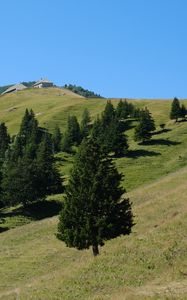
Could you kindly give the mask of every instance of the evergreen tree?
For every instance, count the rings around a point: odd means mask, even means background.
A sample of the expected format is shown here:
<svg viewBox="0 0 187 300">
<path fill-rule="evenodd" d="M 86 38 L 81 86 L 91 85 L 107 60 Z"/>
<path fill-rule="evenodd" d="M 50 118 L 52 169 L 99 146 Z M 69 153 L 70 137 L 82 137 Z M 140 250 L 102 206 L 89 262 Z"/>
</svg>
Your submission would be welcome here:
<svg viewBox="0 0 187 300">
<path fill-rule="evenodd" d="M 61 148 L 62 134 L 58 125 L 57 127 L 56 125 L 53 136 L 53 140 L 54 152 L 56 153 L 60 152 Z"/>
<path fill-rule="evenodd" d="M 16 164 L 12 162 L 7 165 L 5 171 L 3 175 L 2 183 L 3 197 L 4 200 L 7 205 L 14 205 L 20 203 L 25 205 L 40 198 L 40 193 L 37 188 L 38 184 L 38 178 L 37 167 L 35 161 L 24 158 L 20 158 Z"/>
<path fill-rule="evenodd" d="M 72 153 L 72 141 L 70 136 L 68 132 L 66 131 L 64 135 L 63 136 L 61 145 L 61 149 L 63 152 Z"/>
<path fill-rule="evenodd" d="M 128 144 L 127 139 L 124 133 L 125 128 L 121 121 L 115 116 L 111 118 L 110 122 L 109 122 L 106 126 L 104 120 L 103 122 L 103 117 L 102 115 L 102 119 L 98 118 L 94 122 L 91 135 L 94 139 L 107 153 L 114 152 L 116 156 L 120 156 L 124 155 L 127 151 L 128 147 Z"/>
<path fill-rule="evenodd" d="M 120 185 L 122 177 L 118 172 L 112 160 L 106 155 L 98 144 L 92 139 L 87 140 L 85 139 L 81 145 L 73 168 L 71 174 L 68 186 L 67 187 L 63 210 L 60 215 L 60 221 L 58 227 L 58 232 L 57 237 L 61 240 L 65 242 L 68 247 L 75 247 L 80 250 L 92 246 L 94 256 L 99 255 L 99 246 L 103 246 L 105 241 L 106 240 L 114 238 L 120 235 L 130 234 L 133 223 L 133 218 L 131 210 L 131 205 L 128 199 L 121 198 L 125 191 Z"/>
<path fill-rule="evenodd" d="M 53 193 L 62 192 L 62 185 L 60 177 L 55 167 L 51 137 L 46 130 L 44 132 L 39 130 L 37 121 L 35 120 L 33 112 L 26 111 L 19 133 L 15 139 L 12 148 L 8 149 L 5 154 L 5 158 L 2 171 L 3 175 L 2 183 L 3 197 L 7 204 L 14 204 L 21 203 L 25 205 L 33 201 L 44 199 L 46 195 Z M 43 135 L 42 142 L 38 143 Z M 30 116 L 30 122 L 28 120 Z"/>
<path fill-rule="evenodd" d="M 41 140 L 42 134 L 38 125 L 38 123 L 32 110 L 28 111 L 28 109 L 26 109 L 24 116 L 21 123 L 20 129 L 18 134 L 14 140 L 14 143 L 11 149 L 11 153 L 12 159 L 13 161 L 17 161 L 17 160 L 25 155 L 29 158 L 33 159 L 36 158 L 37 147 Z"/>
<path fill-rule="evenodd" d="M 89 112 L 87 108 L 83 111 L 83 112 L 81 124 L 81 137 L 84 138 L 88 136 L 89 135 L 90 123 L 91 120 Z"/>
<path fill-rule="evenodd" d="M 184 104 L 181 105 L 180 114 L 180 116 L 184 121 L 187 113 L 187 112 L 186 108 Z"/>
<path fill-rule="evenodd" d="M 20 136 L 22 143 L 23 146 L 26 146 L 27 143 L 30 142 L 30 138 L 35 139 L 36 143 L 37 141 L 37 135 L 38 123 L 32 110 L 28 111 L 28 109 L 26 109 L 24 116 L 21 123 L 20 130 L 18 135 Z"/>
<path fill-rule="evenodd" d="M 0 163 L 2 163 L 5 157 L 5 154 L 9 146 L 10 141 L 10 137 L 7 131 L 7 126 L 6 128 L 5 123 L 0 123 Z"/>
<path fill-rule="evenodd" d="M 135 141 L 140 141 L 144 142 L 147 140 L 151 139 L 152 135 L 152 131 L 156 130 L 155 129 L 154 119 L 152 118 L 151 114 L 147 108 L 144 109 L 146 110 L 141 110 L 139 120 L 139 122 L 135 129 L 135 133 L 134 137 Z"/>
<path fill-rule="evenodd" d="M 126 100 L 124 101 L 120 100 L 117 106 L 116 110 L 116 114 L 119 119 L 126 119 L 129 115 L 129 106 Z"/>
<path fill-rule="evenodd" d="M 127 153 L 128 147 L 127 137 L 121 129 L 121 123 L 116 117 L 111 123 L 108 130 L 108 135 L 107 135 L 109 143 L 108 148 L 109 149 L 114 152 L 116 157 L 122 156 Z"/>
<path fill-rule="evenodd" d="M 111 101 L 107 101 L 107 103 L 105 107 L 103 114 L 102 112 L 102 116 L 103 126 L 105 127 L 110 124 L 110 122 L 114 119 L 116 114 L 113 104 L 112 105 Z"/>
<path fill-rule="evenodd" d="M 68 119 L 68 127 L 67 132 L 71 141 L 71 144 L 77 146 L 81 143 L 81 135 L 80 126 L 79 124 L 76 116 L 69 116 Z"/>
<path fill-rule="evenodd" d="M 178 119 L 179 117 L 180 119 L 181 113 L 180 103 L 178 99 L 178 98 L 175 97 L 172 103 L 171 108 L 170 115 L 170 119 L 175 119 L 177 123 Z"/>
<path fill-rule="evenodd" d="M 10 160 L 13 162 L 19 161 L 17 160 L 23 156 L 24 149 L 23 151 L 23 149 L 21 137 L 18 135 L 17 135 L 14 140 L 14 142 L 10 151 Z"/>
<path fill-rule="evenodd" d="M 49 134 L 45 134 L 45 135 L 39 146 L 37 153 L 37 159 L 36 159 L 39 177 L 38 182 L 38 189 L 40 190 L 40 194 L 47 195 L 58 193 L 62 193 L 62 181 L 60 177 L 59 173 L 55 166 L 55 163 L 53 153 L 52 140 Z"/>
</svg>

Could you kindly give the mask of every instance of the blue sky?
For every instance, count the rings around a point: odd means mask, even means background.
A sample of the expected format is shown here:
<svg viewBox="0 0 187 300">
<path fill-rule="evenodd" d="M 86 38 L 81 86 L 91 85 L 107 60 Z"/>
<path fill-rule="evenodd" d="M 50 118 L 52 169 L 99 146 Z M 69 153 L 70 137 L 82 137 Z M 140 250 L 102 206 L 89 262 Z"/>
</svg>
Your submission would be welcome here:
<svg viewBox="0 0 187 300">
<path fill-rule="evenodd" d="M 69 83 L 80 85 L 108 97 L 164 98 L 178 97 L 183 98 L 187 97 L 187 0 L 181 0 L 69 0 L 1 0 L 0 32 L 1 49 L 0 56 L 1 60 L 0 85 L 24 81 L 35 80 L 46 77 L 52 80 L 58 85 Z"/>
</svg>

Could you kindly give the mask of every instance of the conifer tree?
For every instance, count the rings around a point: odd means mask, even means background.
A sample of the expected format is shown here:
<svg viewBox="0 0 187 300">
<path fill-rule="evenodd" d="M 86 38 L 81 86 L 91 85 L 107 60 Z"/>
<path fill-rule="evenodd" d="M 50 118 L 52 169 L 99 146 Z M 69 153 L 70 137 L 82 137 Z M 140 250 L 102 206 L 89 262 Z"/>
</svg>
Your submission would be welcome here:
<svg viewBox="0 0 187 300">
<path fill-rule="evenodd" d="M 108 129 L 109 130 L 108 134 L 110 146 L 107 148 L 109 149 L 115 153 L 115 156 L 119 157 L 122 156 L 127 153 L 128 147 L 129 147 L 128 145 L 127 138 L 123 131 L 121 129 L 121 123 L 116 117 L 111 123 Z"/>
<path fill-rule="evenodd" d="M 48 194 L 60 192 L 62 191 L 62 183 L 58 172 L 55 167 L 53 153 L 52 142 L 49 133 L 45 132 L 39 134 L 38 124 L 34 117 L 34 113 L 26 111 L 19 133 L 15 139 L 14 144 L 6 153 L 2 171 L 3 175 L 2 183 L 3 197 L 7 204 L 14 204 L 21 203 L 25 205 L 33 201 L 44 199 Z M 43 135 L 41 143 L 39 145 L 39 141 Z M 31 121 L 28 121 L 29 117 Z"/>
<path fill-rule="evenodd" d="M 81 142 L 81 135 L 80 126 L 79 124 L 76 116 L 69 116 L 68 119 L 68 127 L 67 132 L 70 138 L 72 145 L 78 146 Z"/>
<path fill-rule="evenodd" d="M 135 132 L 134 137 L 135 141 L 145 142 L 146 141 L 151 139 L 152 135 L 152 133 L 155 129 L 154 119 L 152 118 L 151 114 L 147 108 L 146 107 L 144 111 L 143 108 L 140 112 L 139 120 L 138 124 L 135 129 Z"/>
<path fill-rule="evenodd" d="M 11 162 L 6 165 L 6 170 L 4 170 L 2 182 L 3 197 L 4 201 L 7 205 L 13 205 L 21 203 L 25 206 L 27 204 L 40 198 L 40 193 L 37 188 L 38 184 L 37 167 L 35 161 L 25 158 L 19 158 L 17 162 Z"/>
<path fill-rule="evenodd" d="M 120 156 L 124 155 L 127 151 L 128 147 L 128 144 L 126 136 L 124 133 L 125 128 L 121 121 L 114 115 L 110 118 L 112 119 L 107 118 L 109 123 L 107 123 L 103 120 L 103 116 L 102 114 L 102 118 L 97 118 L 94 123 L 93 126 L 92 130 L 91 135 L 104 150 L 108 153 L 114 152 L 116 156 Z"/>
<path fill-rule="evenodd" d="M 115 118 L 116 114 L 113 104 L 112 105 L 111 101 L 107 101 L 107 103 L 105 107 L 103 114 L 102 112 L 102 116 L 103 126 L 105 127 L 110 124 L 110 121 L 111 123 L 114 118 Z"/>
<path fill-rule="evenodd" d="M 68 118 L 67 125 L 67 129 L 62 139 L 61 146 L 61 150 L 68 153 L 72 153 L 72 146 L 79 146 L 82 140 L 81 131 L 80 126 L 76 117 L 77 116 L 69 116 Z"/>
<path fill-rule="evenodd" d="M 89 112 L 87 108 L 83 111 L 81 125 L 81 135 L 82 139 L 88 136 L 89 135 L 90 123 L 91 120 Z"/>
<path fill-rule="evenodd" d="M 3 162 L 4 158 L 5 158 L 5 154 L 9 146 L 10 142 L 10 137 L 7 131 L 7 127 L 6 127 L 5 123 L 0 123 L 0 163 Z"/>
<path fill-rule="evenodd" d="M 129 113 L 129 106 L 126 100 L 124 101 L 120 100 L 117 106 L 116 110 L 116 114 L 119 119 L 126 119 L 128 117 Z"/>
<path fill-rule="evenodd" d="M 55 163 L 53 153 L 52 140 L 49 134 L 46 133 L 41 142 L 38 149 L 37 154 L 37 159 L 36 159 L 39 177 L 38 182 L 38 188 L 41 192 L 40 193 L 44 195 L 48 195 L 62 192 L 62 181 L 60 177 L 59 173 L 55 166 Z"/>
<path fill-rule="evenodd" d="M 60 152 L 61 148 L 62 134 L 58 125 L 57 127 L 56 125 L 53 136 L 53 140 L 54 152 L 56 153 Z"/>
<path fill-rule="evenodd" d="M 181 105 L 180 114 L 180 116 L 184 121 L 187 113 L 187 112 L 186 108 L 184 104 Z"/>
<path fill-rule="evenodd" d="M 120 185 L 122 177 L 118 172 L 113 162 L 97 143 L 92 139 L 85 139 L 81 145 L 73 168 L 71 174 L 68 186 L 67 187 L 63 210 L 60 215 L 60 221 L 58 227 L 58 232 L 57 237 L 61 240 L 65 242 L 68 247 L 74 247 L 80 250 L 92 246 L 94 256 L 99 255 L 99 246 L 103 246 L 105 241 L 116 237 L 120 235 L 130 234 L 133 223 L 133 218 L 131 210 L 131 205 L 128 199 L 123 199 L 124 190 Z"/>
<path fill-rule="evenodd" d="M 63 136 L 61 145 L 61 149 L 63 152 L 72 153 L 72 141 L 70 136 L 68 132 L 67 130 Z"/>
<path fill-rule="evenodd" d="M 178 98 L 175 97 L 172 103 L 171 108 L 170 115 L 170 119 L 175 119 L 177 123 L 178 119 L 179 117 L 180 119 L 181 113 L 180 103 L 178 99 Z"/>
</svg>

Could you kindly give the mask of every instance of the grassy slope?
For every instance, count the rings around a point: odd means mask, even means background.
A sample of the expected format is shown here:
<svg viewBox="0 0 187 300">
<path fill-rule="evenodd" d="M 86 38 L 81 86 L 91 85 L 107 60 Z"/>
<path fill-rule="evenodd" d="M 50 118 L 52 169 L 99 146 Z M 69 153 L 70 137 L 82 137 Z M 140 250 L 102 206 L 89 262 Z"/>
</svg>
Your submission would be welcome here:
<svg viewBox="0 0 187 300">
<path fill-rule="evenodd" d="M 171 102 L 170 100 L 132 100 L 137 106 L 142 107 L 147 106 L 153 114 L 156 120 L 157 125 L 163 122 L 167 123 L 167 128 L 172 129 L 166 133 L 155 135 L 153 144 L 148 146 L 138 146 L 133 140 L 133 129 L 128 131 L 130 147 L 130 157 L 121 158 L 116 161 L 119 168 L 126 176 L 126 180 L 124 184 L 128 191 L 140 185 L 150 182 L 154 179 L 176 170 L 182 166 L 187 165 L 187 140 L 186 136 L 187 128 L 187 123 L 181 123 L 174 125 L 168 118 Z M 52 131 L 57 123 L 64 132 L 68 114 L 75 114 L 80 121 L 83 110 L 87 107 L 90 111 L 91 115 L 93 119 L 102 112 L 106 103 L 106 99 L 89 99 L 82 98 L 68 91 L 54 88 L 48 89 L 30 89 L 14 94 L 10 94 L 0 97 L 0 120 L 6 122 L 10 133 L 13 134 L 17 133 L 21 119 L 26 108 L 32 108 L 36 114 L 40 124 L 47 127 Z M 72 157 L 65 159 L 62 165 L 62 173 L 67 176 L 71 167 Z M 111 100 L 116 106 L 119 100 Z"/>
<path fill-rule="evenodd" d="M 170 131 L 153 136 L 153 141 L 150 145 L 140 146 L 133 142 L 133 129 L 128 131 L 130 147 L 130 156 L 116 160 L 118 167 L 126 176 L 124 184 L 130 192 L 130 197 L 133 201 L 137 224 L 132 235 L 126 238 L 122 237 L 107 243 L 103 249 L 100 257 L 94 260 L 89 251 L 79 252 L 73 249 L 68 249 L 55 238 L 57 217 L 31 223 L 0 234 L 0 252 L 1 277 L 0 292 L 3 299 L 15 299 L 15 294 L 21 294 L 21 299 L 138 299 L 147 299 L 152 295 L 154 299 L 166 299 L 166 290 L 171 300 L 173 291 L 181 295 L 181 299 L 185 299 L 186 267 L 185 237 L 186 223 L 185 217 L 186 205 L 187 155 L 187 123 L 174 124 L 168 120 L 171 101 L 138 100 L 134 102 L 140 107 L 146 106 L 153 112 L 157 125 L 164 121 Z M 87 106 L 93 118 L 102 111 L 106 103 L 104 99 L 85 99 L 66 95 L 58 89 L 48 89 L 44 90 L 28 90 L 11 95 L 7 95 L 0 98 L 0 120 L 6 122 L 11 133 L 16 133 L 26 107 L 34 109 L 41 124 L 47 126 L 51 129 L 58 123 L 64 131 L 68 114 L 76 114 L 80 120 L 83 109 Z M 63 174 L 68 175 L 72 159 L 68 155 L 62 163 L 61 169 Z M 20 224 L 31 220 L 19 219 Z M 117 104 L 117 100 L 113 100 L 113 104 Z M 15 226 L 18 220 L 14 219 Z M 162 296 L 155 295 L 161 293 Z"/>
<path fill-rule="evenodd" d="M 120 237 L 114 240 L 108 241 L 101 251 L 101 255 L 95 260 L 89 250 L 79 252 L 78 250 L 66 248 L 64 244 L 55 238 L 57 221 L 56 217 L 28 224 L 0 234 L 0 276 L 1 280 L 0 293 L 0 299 L 14 299 L 15 295 L 19 294 L 21 299 L 43 299 L 47 300 L 64 299 L 138 299 L 187 299 L 187 280 L 186 276 L 187 264 L 186 240 L 187 220 L 186 186 L 187 176 L 187 167 L 175 173 L 170 174 L 164 178 L 142 188 L 135 190 L 129 195 L 133 202 L 133 208 L 137 224 L 129 237 Z"/>
</svg>

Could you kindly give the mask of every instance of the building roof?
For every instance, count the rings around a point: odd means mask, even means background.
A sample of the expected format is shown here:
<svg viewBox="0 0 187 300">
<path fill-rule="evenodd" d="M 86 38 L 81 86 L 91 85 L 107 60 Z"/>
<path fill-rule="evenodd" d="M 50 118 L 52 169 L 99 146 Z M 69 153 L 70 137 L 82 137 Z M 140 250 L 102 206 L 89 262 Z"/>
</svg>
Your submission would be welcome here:
<svg viewBox="0 0 187 300">
<path fill-rule="evenodd" d="M 17 84 L 15 85 L 14 85 L 10 87 L 2 93 L 2 95 L 8 93 L 12 92 L 16 90 L 16 91 L 23 90 L 27 88 L 25 85 L 21 84 Z"/>
<path fill-rule="evenodd" d="M 53 82 L 48 80 L 49 79 L 42 79 L 38 81 L 32 86 L 36 86 L 43 83 L 53 84 Z"/>
</svg>

